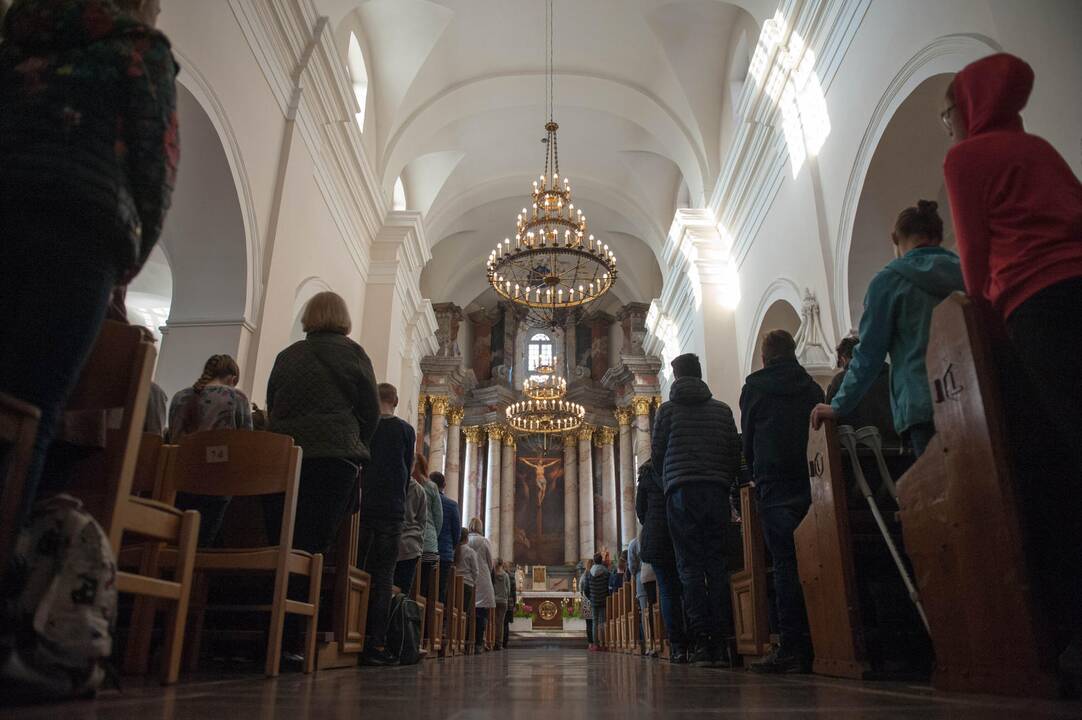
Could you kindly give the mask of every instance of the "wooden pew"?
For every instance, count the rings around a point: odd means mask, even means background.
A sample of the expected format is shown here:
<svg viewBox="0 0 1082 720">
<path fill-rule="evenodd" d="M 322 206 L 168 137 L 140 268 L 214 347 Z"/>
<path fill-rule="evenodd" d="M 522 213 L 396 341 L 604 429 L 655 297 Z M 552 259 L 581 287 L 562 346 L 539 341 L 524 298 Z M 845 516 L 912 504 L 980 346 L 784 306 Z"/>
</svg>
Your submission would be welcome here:
<svg viewBox="0 0 1082 720">
<path fill-rule="evenodd" d="M 418 604 L 420 620 L 419 636 L 420 638 L 420 650 L 422 655 L 427 652 L 427 644 L 426 629 L 428 617 L 428 604 L 427 599 L 421 592 L 423 566 L 419 556 L 416 561 L 416 565 L 412 584 L 408 594 L 411 599 Z"/>
<path fill-rule="evenodd" d="M 933 313 L 927 362 L 937 434 L 926 451 L 898 483 L 904 539 L 915 572 L 916 582 L 929 622 L 937 662 L 932 681 L 936 689 L 1027 696 L 1054 696 L 1057 691 L 1049 631 L 1034 602 L 1023 552 L 1024 545 L 1018 509 L 1016 481 L 1009 464 L 1010 441 L 1007 435 L 1001 394 L 986 328 L 977 306 L 959 292 L 945 300 Z"/>
<path fill-rule="evenodd" d="M 461 614 L 462 599 L 460 593 L 461 578 L 457 576 L 455 566 L 451 565 L 446 585 L 446 602 L 444 606 L 444 633 L 441 650 L 442 657 L 451 657 L 459 653 L 458 636 Z"/>
<path fill-rule="evenodd" d="M 438 597 L 439 581 L 439 564 L 434 564 L 430 571 L 428 585 L 430 594 L 426 599 L 426 618 L 424 624 L 423 647 L 428 653 L 425 657 L 430 659 L 438 657 L 442 648 L 442 634 L 444 626 L 444 604 L 440 602 Z"/>
<path fill-rule="evenodd" d="M 635 582 L 630 583 L 631 588 L 629 600 L 628 624 L 630 641 L 629 644 L 629 653 L 634 654 L 638 654 L 645 651 L 645 646 L 640 644 L 639 632 L 640 633 L 642 617 L 637 596 L 635 590 Z M 643 629 L 643 642 L 645 642 L 647 633 Z"/>
<path fill-rule="evenodd" d="M 747 485 L 740 488 L 741 519 L 741 530 L 744 562 L 743 569 L 731 575 L 731 590 L 737 653 L 744 658 L 745 663 L 768 654 L 771 648 L 771 638 L 769 624 L 769 593 L 767 581 L 767 561 L 765 543 L 755 500 L 753 486 Z"/>
<path fill-rule="evenodd" d="M 486 651 L 492 651 L 495 646 L 496 633 L 495 624 L 495 608 L 489 608 L 486 610 L 487 614 L 487 619 L 484 643 Z"/>
<path fill-rule="evenodd" d="M 359 513 L 355 512 L 342 524 L 336 544 L 325 563 L 323 578 L 323 588 L 330 588 L 330 602 L 321 604 L 321 621 L 325 624 L 330 621 L 331 631 L 321 630 L 317 647 L 317 669 L 355 666 L 364 648 L 371 583 L 369 574 L 357 567 L 357 554 L 359 530 Z"/>
</svg>

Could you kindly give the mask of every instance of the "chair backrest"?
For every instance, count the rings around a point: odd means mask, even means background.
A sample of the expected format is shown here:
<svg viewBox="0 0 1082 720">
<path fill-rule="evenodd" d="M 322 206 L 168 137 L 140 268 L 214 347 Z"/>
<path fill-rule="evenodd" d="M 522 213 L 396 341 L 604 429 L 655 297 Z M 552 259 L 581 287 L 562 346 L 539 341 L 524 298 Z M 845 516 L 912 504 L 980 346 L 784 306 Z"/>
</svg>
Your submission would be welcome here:
<svg viewBox="0 0 1082 720">
<path fill-rule="evenodd" d="M 176 492 L 215 496 L 237 496 L 268 495 L 286 492 L 299 471 L 302 450 L 294 444 L 290 436 L 270 432 L 228 429 L 220 429 L 194 433 L 186 436 L 177 444 L 164 487 L 166 500 L 171 501 Z"/>
<path fill-rule="evenodd" d="M 90 355 L 82 370 L 79 380 L 67 403 L 67 410 L 83 413 L 101 412 L 106 421 L 104 451 L 90 453 L 71 464 L 68 491 L 80 498 L 108 533 L 114 551 L 118 549 L 123 529 L 114 520 L 118 515 L 118 510 L 128 499 L 136 466 L 140 437 L 144 421 L 155 352 L 153 345 L 146 341 L 140 328 L 117 322 L 105 321 L 100 331 Z"/>
<path fill-rule="evenodd" d="M 161 489 L 160 484 L 164 469 L 165 453 L 162 452 L 164 443 L 162 437 L 156 433 L 142 433 L 131 489 L 132 494 L 158 499 Z"/>
</svg>

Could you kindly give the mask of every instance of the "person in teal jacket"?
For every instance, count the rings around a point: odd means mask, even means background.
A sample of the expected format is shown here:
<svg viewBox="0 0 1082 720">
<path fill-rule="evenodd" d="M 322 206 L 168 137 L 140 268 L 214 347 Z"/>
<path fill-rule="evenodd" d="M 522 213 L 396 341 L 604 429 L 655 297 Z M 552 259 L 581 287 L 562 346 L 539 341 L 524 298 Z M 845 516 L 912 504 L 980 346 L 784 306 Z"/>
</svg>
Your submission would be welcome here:
<svg viewBox="0 0 1082 720">
<path fill-rule="evenodd" d="M 932 405 L 925 362 L 932 312 L 939 303 L 955 291 L 965 291 L 959 256 L 940 247 L 943 239 L 943 224 L 934 201 L 920 200 L 916 207 L 908 207 L 900 213 L 891 236 L 898 256 L 874 277 L 866 293 L 859 333 L 860 341 L 855 349 L 844 381 L 830 404 L 819 404 L 812 411 L 812 426 L 818 430 L 823 421 L 850 414 L 876 380 L 888 355 L 891 363 L 891 403 L 895 428 L 919 457 L 935 433 Z"/>
</svg>

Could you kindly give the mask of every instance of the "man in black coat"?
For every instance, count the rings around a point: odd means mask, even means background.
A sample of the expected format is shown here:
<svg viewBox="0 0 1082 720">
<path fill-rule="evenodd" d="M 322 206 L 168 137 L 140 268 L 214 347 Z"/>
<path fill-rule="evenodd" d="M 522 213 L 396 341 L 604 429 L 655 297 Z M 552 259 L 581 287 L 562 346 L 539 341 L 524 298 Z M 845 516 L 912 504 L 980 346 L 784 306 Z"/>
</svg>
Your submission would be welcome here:
<svg viewBox="0 0 1082 720">
<path fill-rule="evenodd" d="M 766 545 L 773 559 L 776 613 L 780 634 L 780 646 L 761 662 L 752 665 L 752 669 L 761 672 L 809 672 L 811 650 L 807 619 L 797 570 L 794 531 L 806 514 L 811 503 L 807 459 L 809 416 L 812 408 L 823 401 L 823 391 L 796 360 L 794 337 L 784 330 L 773 330 L 764 338 L 762 346 L 763 369 L 748 376 L 740 398 L 744 453 L 753 474 L 758 508 Z"/>
<path fill-rule="evenodd" d="M 668 401 L 662 404 L 656 415 L 652 439 L 652 459 L 655 469 L 660 472 L 666 497 L 666 512 L 675 552 L 679 577 L 683 587 L 689 639 L 694 646 L 688 661 L 697 665 L 725 665 L 724 648 L 731 631 L 732 619 L 729 578 L 724 551 L 725 528 L 729 520 L 728 492 L 740 469 L 740 443 L 732 412 L 728 405 L 713 398 L 710 390 L 703 380 L 699 359 L 693 354 L 684 354 L 671 362 L 675 378 Z"/>
</svg>

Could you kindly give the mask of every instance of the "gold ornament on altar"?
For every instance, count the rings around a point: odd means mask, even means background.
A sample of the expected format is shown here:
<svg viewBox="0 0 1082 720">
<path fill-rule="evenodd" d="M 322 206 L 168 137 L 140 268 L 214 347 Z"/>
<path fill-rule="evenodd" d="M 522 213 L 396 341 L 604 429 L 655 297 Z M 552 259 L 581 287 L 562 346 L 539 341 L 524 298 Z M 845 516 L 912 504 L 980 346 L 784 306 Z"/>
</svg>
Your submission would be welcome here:
<svg viewBox="0 0 1082 720">
<path fill-rule="evenodd" d="M 559 606 L 551 600 L 545 600 L 538 605 L 538 613 L 542 620 L 546 621 L 550 621 L 556 618 L 560 611 Z"/>
<path fill-rule="evenodd" d="M 548 121 L 545 125 L 546 154 L 544 171 L 533 185 L 530 205 L 517 216 L 514 240 L 506 238 L 491 252 L 486 262 L 486 279 L 499 295 L 526 309 L 528 324 L 537 327 L 558 327 L 564 311 L 582 306 L 601 297 L 613 286 L 617 275 L 615 254 L 607 245 L 588 232 L 587 220 L 581 209 L 574 208 L 569 179 L 560 177 L 557 138 L 558 125 L 554 120 L 554 76 L 552 26 L 552 0 L 549 0 L 546 16 Z"/>
</svg>

